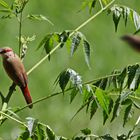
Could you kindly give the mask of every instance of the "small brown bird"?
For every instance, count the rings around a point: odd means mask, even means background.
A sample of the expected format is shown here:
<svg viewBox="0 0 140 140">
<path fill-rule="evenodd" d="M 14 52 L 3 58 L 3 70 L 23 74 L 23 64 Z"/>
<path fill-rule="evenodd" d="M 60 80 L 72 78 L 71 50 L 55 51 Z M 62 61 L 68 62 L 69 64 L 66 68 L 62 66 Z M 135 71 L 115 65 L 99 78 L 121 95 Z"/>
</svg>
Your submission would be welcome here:
<svg viewBox="0 0 140 140">
<path fill-rule="evenodd" d="M 27 103 L 28 104 L 32 103 L 32 101 L 28 87 L 27 82 L 27 77 L 25 69 L 23 63 L 22 63 L 20 58 L 14 53 L 12 49 L 8 47 L 3 47 L 5 48 L 0 48 L 0 55 L 2 56 L 3 60 L 3 64 L 4 68 L 8 75 L 13 81 L 15 84 L 19 86 L 24 96 Z M 30 105 L 29 108 L 32 108 L 32 105 Z"/>
<path fill-rule="evenodd" d="M 131 47 L 135 50 L 139 52 L 140 52 L 140 36 L 134 35 L 125 35 L 121 37 L 121 39 L 127 42 L 130 46 Z"/>
</svg>

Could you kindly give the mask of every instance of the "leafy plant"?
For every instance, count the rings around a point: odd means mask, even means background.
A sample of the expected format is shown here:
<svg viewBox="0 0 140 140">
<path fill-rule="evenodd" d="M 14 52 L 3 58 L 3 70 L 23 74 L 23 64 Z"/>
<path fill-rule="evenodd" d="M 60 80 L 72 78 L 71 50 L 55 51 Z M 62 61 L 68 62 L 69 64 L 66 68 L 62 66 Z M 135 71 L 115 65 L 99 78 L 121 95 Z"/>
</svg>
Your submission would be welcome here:
<svg viewBox="0 0 140 140">
<path fill-rule="evenodd" d="M 31 104 L 36 104 L 53 97 L 62 94 L 67 95 L 68 92 L 70 95 L 70 103 L 73 103 L 78 94 L 81 96 L 82 103 L 77 112 L 73 115 L 72 120 L 82 110 L 86 107 L 86 113 L 88 113 L 91 120 L 98 110 L 102 111 L 103 121 L 103 126 L 107 120 L 113 121 L 123 113 L 123 121 L 122 125 L 124 128 L 126 124 L 134 115 L 136 109 L 140 111 L 139 96 L 137 93 L 139 89 L 140 79 L 140 64 L 132 64 L 134 65 L 125 66 L 125 68 L 121 70 L 115 70 L 109 75 L 88 81 L 85 82 L 81 79 L 84 79 L 79 73 L 71 68 L 64 69 L 58 76 L 55 82 L 60 87 L 61 91 L 52 94 L 44 97 L 40 98 Z M 29 75 L 47 59 L 51 58 L 53 53 L 59 48 L 64 48 L 65 46 L 68 48 L 70 56 L 76 55 L 76 51 L 82 46 L 86 64 L 90 68 L 90 62 L 91 46 L 83 33 L 79 31 L 81 29 L 90 22 L 98 16 L 104 12 L 112 13 L 113 17 L 112 18 L 115 25 L 115 31 L 117 31 L 119 23 L 121 18 L 123 18 L 126 26 L 129 18 L 132 21 L 136 29 L 135 33 L 138 33 L 140 30 L 140 15 L 134 10 L 126 6 L 117 4 L 116 2 L 113 6 L 114 0 L 84 0 L 83 2 L 82 9 L 88 7 L 91 15 L 92 10 L 96 7 L 99 11 L 93 15 L 87 20 L 73 30 L 67 30 L 60 32 L 54 32 L 44 35 L 44 36 L 38 46 L 37 50 L 43 47 L 46 53 L 46 55 L 30 69 L 26 74 Z M 1 97 L 2 101 L 2 108 L 0 112 L 1 115 L 0 118 L 1 125 L 6 123 L 7 118 L 8 119 L 16 122 L 23 127 L 22 133 L 18 136 L 17 140 L 33 139 L 42 140 L 46 139 L 49 140 L 90 140 L 94 139 L 98 140 L 121 140 L 140 139 L 140 133 L 136 134 L 140 120 L 140 115 L 131 130 L 127 130 L 126 134 L 119 134 L 115 137 L 108 133 L 100 136 L 93 134 L 89 128 L 82 129 L 80 134 L 74 136 L 70 138 L 68 138 L 61 136 L 57 136 L 53 130 L 47 125 L 41 122 L 37 119 L 31 117 L 27 117 L 25 122 L 16 114 L 30 106 L 28 105 L 21 107 L 16 107 L 12 108 L 8 106 L 8 104 L 16 87 L 17 86 L 13 83 L 9 88 L 8 94 L 4 97 L 4 93 L 0 92 Z M 18 26 L 19 30 L 18 35 L 18 47 L 19 51 L 18 56 L 23 60 L 26 56 L 27 51 L 29 43 L 35 40 L 35 34 L 31 37 L 26 36 L 22 34 L 23 22 L 26 19 L 42 21 L 46 21 L 52 25 L 54 24 L 45 16 L 41 14 L 28 14 L 24 16 L 23 13 L 27 4 L 28 4 L 29 0 L 14 0 L 10 6 L 5 0 L 0 0 L 0 7 L 1 19 L 14 18 L 18 21 Z"/>
</svg>

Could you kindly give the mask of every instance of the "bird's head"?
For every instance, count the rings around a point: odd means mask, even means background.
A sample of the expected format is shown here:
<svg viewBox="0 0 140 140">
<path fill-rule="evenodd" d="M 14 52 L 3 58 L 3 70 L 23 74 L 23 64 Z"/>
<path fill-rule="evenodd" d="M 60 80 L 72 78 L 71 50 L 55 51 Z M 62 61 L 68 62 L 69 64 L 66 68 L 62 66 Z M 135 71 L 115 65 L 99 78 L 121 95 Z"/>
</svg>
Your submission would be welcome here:
<svg viewBox="0 0 140 140">
<path fill-rule="evenodd" d="M 7 56 L 10 54 L 13 54 L 13 50 L 9 47 L 3 47 L 5 48 L 0 48 L 0 54 L 2 57 Z"/>
</svg>

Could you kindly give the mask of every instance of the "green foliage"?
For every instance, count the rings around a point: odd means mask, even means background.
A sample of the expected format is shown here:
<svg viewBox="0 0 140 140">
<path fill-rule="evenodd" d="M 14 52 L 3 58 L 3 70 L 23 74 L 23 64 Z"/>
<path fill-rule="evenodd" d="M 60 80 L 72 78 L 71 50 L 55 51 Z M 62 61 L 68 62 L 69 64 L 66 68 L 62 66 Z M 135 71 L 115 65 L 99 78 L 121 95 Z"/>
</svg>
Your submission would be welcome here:
<svg viewBox="0 0 140 140">
<path fill-rule="evenodd" d="M 110 75 L 93 80 L 94 81 L 84 82 L 82 81 L 82 77 L 74 70 L 69 68 L 61 72 L 56 80 L 56 84 L 58 84 L 63 92 L 56 93 L 40 99 L 33 103 L 34 104 L 50 98 L 61 93 L 65 94 L 65 91 L 69 91 L 70 95 L 70 103 L 72 103 L 76 97 L 76 95 L 80 93 L 82 99 L 82 103 L 80 107 L 75 114 L 72 119 L 82 110 L 86 107 L 86 113 L 89 113 L 90 119 L 92 119 L 97 111 L 101 110 L 103 114 L 103 123 L 104 125 L 109 118 L 111 122 L 121 115 L 122 110 L 124 112 L 123 121 L 123 126 L 125 126 L 129 119 L 133 117 L 134 113 L 134 108 L 139 110 L 140 106 L 139 102 L 134 99 L 139 99 L 137 94 L 140 82 L 140 68 L 139 64 L 135 64 L 125 67 L 122 71 L 118 70 L 114 70 Z M 8 103 L 15 88 L 15 84 L 13 89 L 10 88 L 7 96 L 5 97 L 3 96 L 4 94 L 0 92 L 2 100 L 2 109 L 0 112 L 1 116 L 0 117 L 1 124 L 4 123 L 7 118 L 12 120 L 24 126 L 24 129 L 17 139 L 20 140 L 37 140 L 79 140 L 91 140 L 94 138 L 97 140 L 129 140 L 137 137 L 138 140 L 140 139 L 140 136 L 134 133 L 140 121 L 140 116 L 132 129 L 133 130 L 128 130 L 128 133 L 119 135 L 115 138 L 110 134 L 106 134 L 99 136 L 92 134 L 92 131 L 88 128 L 81 130 L 81 134 L 76 135 L 71 138 L 66 138 L 62 136 L 57 136 L 53 130 L 48 125 L 38 122 L 40 120 L 29 117 L 25 120 L 27 120 L 26 125 L 16 113 L 28 107 L 28 104 L 26 107 L 13 109 L 14 108 L 7 108 Z M 50 33 L 44 36 L 38 46 L 39 50 L 42 46 L 46 53 L 46 56 L 35 65 L 29 72 L 31 72 L 37 67 L 48 57 L 49 61 L 51 56 L 59 47 L 62 48 L 67 45 L 71 57 L 76 54 L 76 51 L 82 46 L 86 64 L 90 67 L 90 44 L 87 40 L 83 33 L 82 34 L 79 30 L 86 25 L 86 24 L 108 8 L 115 0 L 84 0 L 83 4 L 82 9 L 88 6 L 90 14 L 94 9 L 98 3 L 100 7 L 100 11 L 98 12 L 74 30 L 66 30 L 60 33 L 56 32 Z M 19 26 L 19 35 L 18 39 L 19 47 L 19 55 L 23 61 L 28 47 L 28 43 L 35 40 L 35 35 L 31 37 L 27 37 L 22 35 L 23 12 L 25 7 L 29 0 L 14 0 L 10 6 L 5 0 L 0 0 L 0 11 L 2 14 L 1 19 L 11 18 L 14 17 L 17 19 Z M 133 23 L 136 29 L 137 34 L 140 30 L 140 15 L 136 11 L 125 6 L 115 4 L 115 5 L 108 10 L 108 14 L 112 13 L 115 26 L 115 31 L 117 31 L 118 27 L 121 18 L 122 16 L 126 27 L 129 18 Z M 44 16 L 40 14 L 27 14 L 24 19 L 27 19 L 41 21 L 46 21 L 53 25 L 53 23 Z"/>
<path fill-rule="evenodd" d="M 128 7 L 120 5 L 115 4 L 115 5 L 108 10 L 109 15 L 111 12 L 113 15 L 113 19 L 115 26 L 115 31 L 117 31 L 118 25 L 122 16 L 123 20 L 124 18 L 124 22 L 126 26 L 129 18 L 133 23 L 136 29 L 136 31 L 137 33 L 140 29 L 140 15 L 134 10 Z"/>
<path fill-rule="evenodd" d="M 47 54 L 49 54 L 49 61 L 50 59 L 51 51 L 53 50 L 55 45 L 58 44 L 58 48 L 60 46 L 61 48 L 66 44 L 68 48 L 69 51 L 70 49 L 70 55 L 73 56 L 73 55 L 81 44 L 83 47 L 83 52 L 85 57 L 85 61 L 87 64 L 89 68 L 90 66 L 89 62 L 90 60 L 90 45 L 88 41 L 86 39 L 84 35 L 80 32 L 76 32 L 66 31 L 68 30 L 58 33 L 56 32 L 54 33 L 48 34 L 45 36 L 44 37 L 41 41 L 38 46 L 38 49 L 42 47 L 44 48 Z"/>
</svg>

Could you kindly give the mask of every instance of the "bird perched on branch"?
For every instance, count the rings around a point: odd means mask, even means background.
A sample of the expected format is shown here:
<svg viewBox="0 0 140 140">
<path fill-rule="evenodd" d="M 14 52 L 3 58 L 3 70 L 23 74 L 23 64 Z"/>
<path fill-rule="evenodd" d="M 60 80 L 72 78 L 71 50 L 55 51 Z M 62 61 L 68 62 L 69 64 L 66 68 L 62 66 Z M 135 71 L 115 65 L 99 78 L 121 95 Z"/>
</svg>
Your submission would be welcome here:
<svg viewBox="0 0 140 140">
<path fill-rule="evenodd" d="M 8 47 L 3 47 L 5 48 L 0 48 L 0 55 L 2 56 L 3 60 L 3 64 L 4 68 L 8 75 L 13 81 L 15 84 L 19 86 L 22 92 L 27 103 L 28 104 L 32 103 L 32 101 L 28 87 L 27 82 L 27 77 L 25 69 L 23 63 L 22 63 L 20 58 L 14 53 L 12 49 Z M 32 108 L 32 105 L 29 105 L 29 108 Z"/>
<path fill-rule="evenodd" d="M 135 50 L 139 52 L 140 52 L 140 36 L 134 35 L 125 35 L 121 37 L 121 39 L 127 42 L 130 46 L 131 47 Z"/>
</svg>

